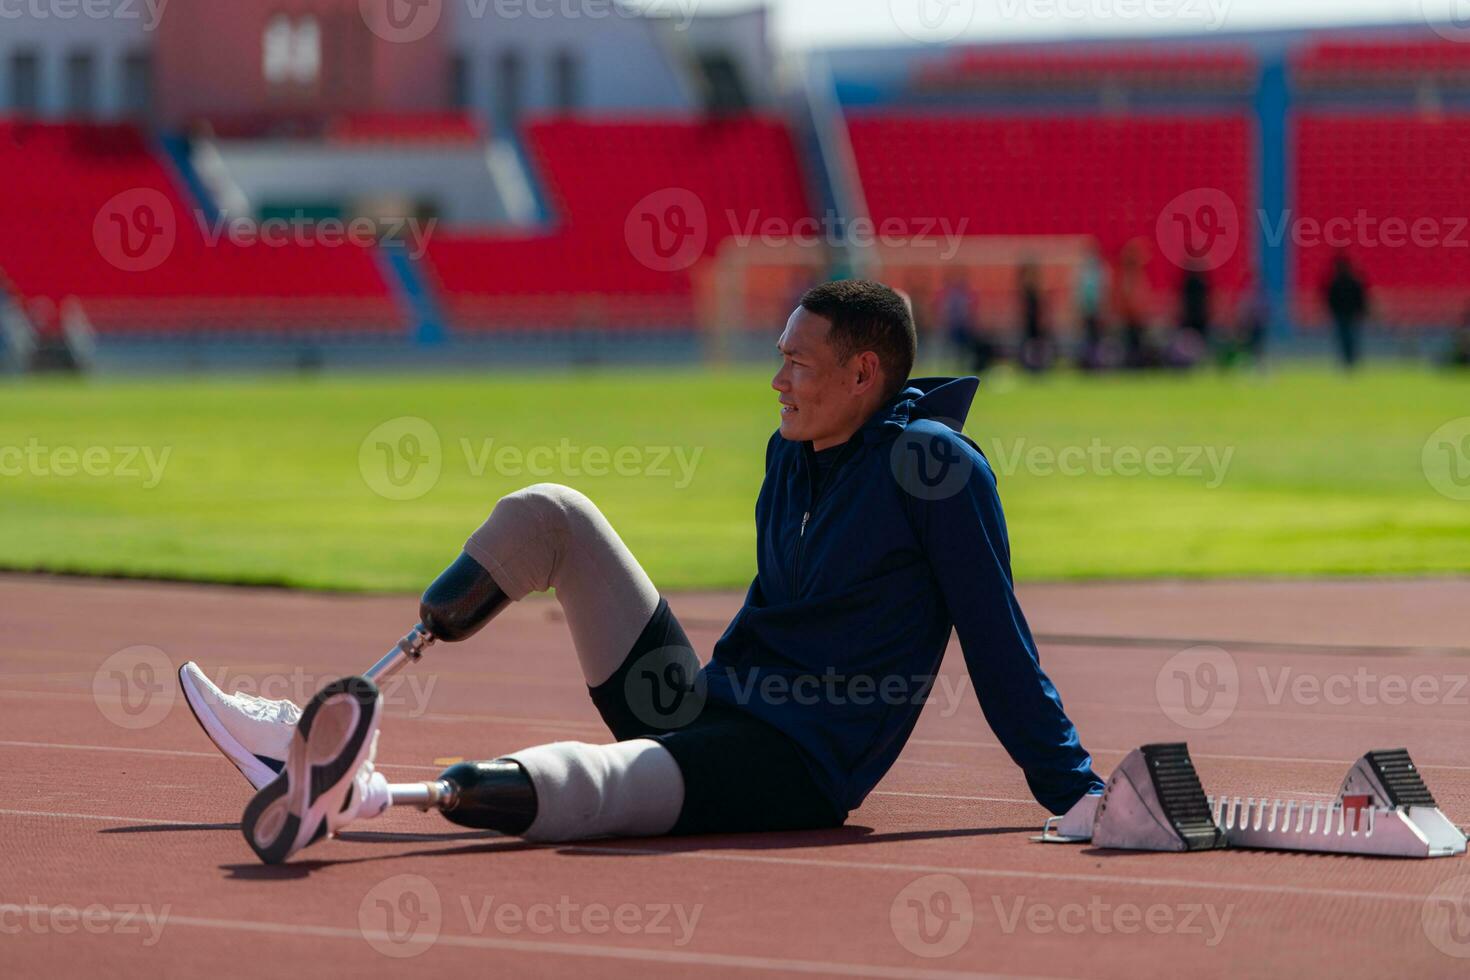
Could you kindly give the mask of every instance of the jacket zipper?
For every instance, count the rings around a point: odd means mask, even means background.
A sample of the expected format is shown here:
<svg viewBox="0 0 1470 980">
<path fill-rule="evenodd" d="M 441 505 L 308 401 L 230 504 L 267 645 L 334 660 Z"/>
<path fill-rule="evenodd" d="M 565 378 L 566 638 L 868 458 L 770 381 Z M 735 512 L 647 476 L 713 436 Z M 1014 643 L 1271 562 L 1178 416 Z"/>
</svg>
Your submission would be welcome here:
<svg viewBox="0 0 1470 980">
<path fill-rule="evenodd" d="M 809 460 L 804 458 L 803 463 L 806 467 L 809 504 L 803 515 L 799 530 L 792 577 L 793 597 L 799 597 L 801 593 L 800 573 L 805 531 L 817 505 L 817 497 L 813 474 Z M 829 485 L 835 477 L 838 469 L 850 454 L 850 446 L 844 448 L 839 454 L 828 473 L 827 484 Z M 828 489 L 825 484 L 823 490 Z"/>
</svg>

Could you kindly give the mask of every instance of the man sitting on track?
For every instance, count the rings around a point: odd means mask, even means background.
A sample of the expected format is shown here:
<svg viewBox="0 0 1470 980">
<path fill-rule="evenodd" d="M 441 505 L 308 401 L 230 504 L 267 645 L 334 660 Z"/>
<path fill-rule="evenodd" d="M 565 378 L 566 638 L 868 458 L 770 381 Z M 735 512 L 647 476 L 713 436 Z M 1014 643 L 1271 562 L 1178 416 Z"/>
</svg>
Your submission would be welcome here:
<svg viewBox="0 0 1470 980">
<path fill-rule="evenodd" d="M 908 381 L 917 348 L 912 316 L 897 293 L 877 283 L 841 280 L 808 291 L 779 340 L 782 363 L 772 382 L 781 403 L 780 428 L 766 446 L 764 482 L 756 504 L 758 572 L 744 603 L 702 669 L 670 607 L 592 501 L 568 487 L 538 484 L 505 497 L 422 598 L 420 630 L 441 641 L 464 641 L 516 599 L 555 588 L 593 701 L 617 741 L 601 745 L 565 742 L 534 747 L 487 762 L 459 763 L 432 783 L 391 787 L 373 767 L 381 700 L 371 680 L 350 677 L 328 686 L 306 707 L 221 692 L 191 663 L 180 672 L 185 695 L 206 732 L 259 790 L 244 812 L 243 833 L 262 860 L 275 863 L 355 820 L 378 815 L 394 802 L 437 808 L 453 823 L 551 842 L 596 837 L 829 828 L 841 825 L 891 767 L 912 731 L 955 627 L 983 713 L 1041 804 L 1057 815 L 1102 785 L 1039 659 L 1013 589 L 1008 541 L 994 476 L 983 454 L 960 432 L 978 384 L 975 379 Z"/>
</svg>

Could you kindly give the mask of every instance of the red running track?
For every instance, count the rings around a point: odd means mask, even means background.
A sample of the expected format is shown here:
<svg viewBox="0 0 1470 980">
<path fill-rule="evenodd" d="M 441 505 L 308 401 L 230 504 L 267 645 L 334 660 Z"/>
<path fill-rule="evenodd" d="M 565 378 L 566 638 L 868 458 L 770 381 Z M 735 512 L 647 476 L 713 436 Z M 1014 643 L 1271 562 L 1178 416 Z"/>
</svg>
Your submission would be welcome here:
<svg viewBox="0 0 1470 980">
<path fill-rule="evenodd" d="M 914 738 L 891 773 L 842 831 L 536 846 L 452 827 L 433 814 L 394 811 L 275 869 L 259 866 L 237 831 L 249 788 L 208 746 L 173 687 L 166 668 L 192 658 L 233 687 L 251 681 L 300 700 L 334 676 L 363 670 L 413 622 L 414 599 L 304 595 L 282 592 L 0 576 L 0 774 L 5 796 L 0 811 L 0 962 L 6 975 L 271 976 L 316 970 L 354 977 L 414 970 L 599 977 L 784 974 L 1074 977 L 1326 975 L 1470 976 L 1470 859 L 1395 861 L 1268 852 L 1136 854 L 1030 843 L 1044 816 L 983 723 L 954 648 Z M 1050 585 L 1021 590 L 1047 666 L 1104 774 L 1135 744 L 1188 738 L 1207 789 L 1215 793 L 1332 795 L 1351 761 L 1370 747 L 1408 746 L 1450 818 L 1470 823 L 1469 581 Z M 463 648 L 438 648 L 389 694 L 379 758 L 390 780 L 430 778 L 447 758 L 491 756 L 545 740 L 602 738 L 553 601 L 522 603 Z M 733 595 L 693 595 L 673 600 L 703 654 L 739 601 Z M 1234 672 L 1233 694 L 1192 715 L 1175 670 L 1197 671 L 1202 658 Z"/>
</svg>

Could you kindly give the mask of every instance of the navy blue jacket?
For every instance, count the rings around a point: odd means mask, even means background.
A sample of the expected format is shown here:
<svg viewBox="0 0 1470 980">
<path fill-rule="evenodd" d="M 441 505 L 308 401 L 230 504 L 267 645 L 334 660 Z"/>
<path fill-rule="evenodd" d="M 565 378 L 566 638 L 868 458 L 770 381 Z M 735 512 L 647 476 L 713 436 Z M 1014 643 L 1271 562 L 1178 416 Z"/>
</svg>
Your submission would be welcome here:
<svg viewBox="0 0 1470 980">
<path fill-rule="evenodd" d="M 843 813 L 857 807 L 892 765 L 911 733 L 937 672 L 953 626 L 957 631 L 975 693 L 997 738 L 1024 773 L 1035 799 L 1054 813 L 1064 813 L 1082 794 L 1102 787 L 1054 688 L 1039 664 L 1037 650 L 1013 590 L 1006 529 L 992 469 L 976 445 L 960 433 L 979 381 L 965 378 L 915 380 L 848 441 L 818 495 L 811 446 L 772 436 L 766 451 L 766 474 L 756 505 L 758 572 L 742 608 L 719 640 L 703 673 L 709 697 L 751 712 L 790 736 L 802 750 L 820 789 Z"/>
</svg>

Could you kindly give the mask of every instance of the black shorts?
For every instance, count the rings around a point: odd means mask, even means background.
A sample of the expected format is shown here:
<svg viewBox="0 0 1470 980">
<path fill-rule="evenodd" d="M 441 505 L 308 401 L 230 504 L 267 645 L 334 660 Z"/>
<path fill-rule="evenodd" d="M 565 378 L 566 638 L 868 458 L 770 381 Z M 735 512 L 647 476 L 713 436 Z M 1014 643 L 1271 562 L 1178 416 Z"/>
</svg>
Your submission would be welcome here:
<svg viewBox="0 0 1470 980">
<path fill-rule="evenodd" d="M 706 698 L 696 653 L 666 600 L 662 600 L 622 665 L 608 680 L 588 693 L 617 741 L 651 737 L 664 745 L 679 765 L 685 784 L 685 800 L 672 834 L 731 833 L 840 827 L 846 816 L 819 791 L 798 747 L 788 736 L 739 708 Z"/>
</svg>

